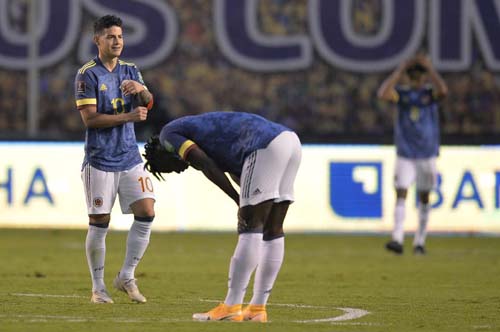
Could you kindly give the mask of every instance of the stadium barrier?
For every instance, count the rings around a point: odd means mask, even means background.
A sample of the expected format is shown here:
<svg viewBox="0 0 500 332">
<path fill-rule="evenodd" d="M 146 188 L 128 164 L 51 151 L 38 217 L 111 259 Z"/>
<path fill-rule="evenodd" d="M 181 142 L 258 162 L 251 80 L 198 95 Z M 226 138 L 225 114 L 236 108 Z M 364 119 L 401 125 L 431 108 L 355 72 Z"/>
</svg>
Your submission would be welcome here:
<svg viewBox="0 0 500 332">
<path fill-rule="evenodd" d="M 383 233 L 391 230 L 394 200 L 393 173 L 395 155 L 394 146 L 364 145 L 304 145 L 303 157 L 296 183 L 296 201 L 291 208 L 285 224 L 285 231 L 308 232 L 348 232 Z M 83 151 L 83 143 L 56 143 L 0 142 L 0 227 L 87 228 L 85 201 L 80 173 Z M 429 226 L 430 232 L 459 233 L 500 233 L 500 146 L 447 146 L 442 148 L 438 164 L 440 173 L 438 186 L 431 196 L 433 207 Z M 166 182 L 153 181 L 157 197 L 154 229 L 166 231 L 235 231 L 237 206 L 198 171 L 191 168 L 181 174 L 166 175 Z M 407 202 L 406 230 L 415 230 L 417 223 L 415 191 L 411 190 Z M 128 229 L 132 221 L 132 215 L 122 215 L 117 203 L 112 214 L 111 227 L 115 229 Z"/>
</svg>

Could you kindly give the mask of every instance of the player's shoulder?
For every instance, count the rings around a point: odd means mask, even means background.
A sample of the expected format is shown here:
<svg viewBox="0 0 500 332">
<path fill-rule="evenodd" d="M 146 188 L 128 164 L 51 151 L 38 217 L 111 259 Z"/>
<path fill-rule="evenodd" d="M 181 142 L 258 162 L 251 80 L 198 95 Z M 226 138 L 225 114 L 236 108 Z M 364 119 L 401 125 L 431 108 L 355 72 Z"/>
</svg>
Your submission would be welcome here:
<svg viewBox="0 0 500 332">
<path fill-rule="evenodd" d="M 118 61 L 120 65 L 126 67 L 126 68 L 130 68 L 137 69 L 137 67 L 135 63 L 126 61 L 121 59 L 118 60 Z"/>
<path fill-rule="evenodd" d="M 398 91 L 403 92 L 409 92 L 411 89 L 410 85 L 406 84 L 400 84 L 402 85 L 398 85 L 394 88 Z"/>
<path fill-rule="evenodd" d="M 92 59 L 83 65 L 83 66 L 78 69 L 77 74 L 79 75 L 83 75 L 87 73 L 87 72 L 92 70 L 92 69 L 96 67 L 97 63 L 95 60 L 96 59 Z"/>
</svg>

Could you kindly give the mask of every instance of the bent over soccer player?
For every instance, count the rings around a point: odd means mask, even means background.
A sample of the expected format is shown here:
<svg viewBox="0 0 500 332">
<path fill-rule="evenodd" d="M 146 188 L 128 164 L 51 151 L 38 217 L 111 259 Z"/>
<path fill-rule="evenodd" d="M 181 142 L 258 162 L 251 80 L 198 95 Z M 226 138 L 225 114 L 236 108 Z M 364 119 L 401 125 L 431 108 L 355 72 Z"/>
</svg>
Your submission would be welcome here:
<svg viewBox="0 0 500 332">
<path fill-rule="evenodd" d="M 440 139 L 438 105 L 438 101 L 446 96 L 448 92 L 446 84 L 434 68 L 430 60 L 421 54 L 413 58 L 401 63 L 395 71 L 383 82 L 378 91 L 378 97 L 396 104 L 398 111 L 394 133 L 397 156 L 395 171 L 395 188 L 397 197 L 394 213 L 394 226 L 392 234 L 392 240 L 386 244 L 386 249 L 397 254 L 403 254 L 405 206 L 408 187 L 415 181 L 419 200 L 419 225 L 414 237 L 414 254 L 425 254 L 425 244 L 428 220 L 430 209 L 429 198 L 430 192 L 435 185 L 437 176 L 436 159 L 439 153 Z M 405 74 L 409 77 L 409 85 L 402 85 L 398 84 Z M 426 84 L 429 77 L 432 85 Z"/>
<path fill-rule="evenodd" d="M 236 321 L 249 320 L 261 322 L 267 322 L 266 304 L 282 264 L 284 253 L 284 239 L 283 224 L 289 205 L 294 199 L 293 190 L 294 182 L 301 160 L 301 144 L 297 135 L 289 129 L 279 124 L 267 120 L 257 115 L 238 112 L 213 112 L 200 115 L 183 117 L 173 121 L 164 126 L 159 136 L 152 137 L 146 146 L 146 168 L 159 178 L 162 172 L 183 172 L 189 165 L 203 172 L 205 176 L 220 188 L 239 206 L 238 215 L 238 242 L 230 263 L 229 272 L 228 291 L 224 302 L 208 312 L 194 314 L 192 319 L 201 321 L 214 320 L 225 320 Z M 253 296 L 249 305 L 242 310 L 242 304 L 250 278 L 255 269 Z M 240 195 L 233 187 L 225 172 L 240 184 Z"/>
<path fill-rule="evenodd" d="M 135 140 L 134 123 L 145 120 L 152 105 L 152 96 L 145 87 L 141 74 L 135 65 L 118 60 L 123 48 L 122 23 L 119 17 L 107 15 L 97 20 L 94 25 L 94 41 L 98 49 L 98 56 L 83 66 L 76 75 L 75 86 L 76 105 L 87 128 L 86 133 L 85 156 L 82 168 L 82 175 L 89 219 L 89 226 L 86 242 L 86 255 L 92 279 L 92 292 L 91 303 L 113 303 L 104 283 L 105 240 L 110 220 L 110 214 L 117 195 L 119 196 L 122 213 L 134 213 L 134 220 L 128 235 L 125 260 L 121 269 L 113 283 L 114 287 L 126 293 L 135 302 L 143 303 L 147 300 L 138 290 L 134 277 L 134 272 L 149 243 L 151 225 L 154 217 L 154 196 L 152 184 L 148 174 L 144 169 L 142 159 Z"/>
</svg>

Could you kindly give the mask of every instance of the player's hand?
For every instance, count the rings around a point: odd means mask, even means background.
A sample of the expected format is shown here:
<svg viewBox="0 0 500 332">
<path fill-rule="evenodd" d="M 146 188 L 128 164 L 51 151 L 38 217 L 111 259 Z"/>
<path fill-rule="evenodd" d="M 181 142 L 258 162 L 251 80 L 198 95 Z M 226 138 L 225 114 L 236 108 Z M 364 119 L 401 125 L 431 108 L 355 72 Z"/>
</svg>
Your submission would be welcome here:
<svg viewBox="0 0 500 332">
<path fill-rule="evenodd" d="M 134 95 L 144 90 L 144 86 L 138 82 L 131 80 L 125 80 L 121 83 L 120 87 L 124 96 L 133 95 Z"/>
<path fill-rule="evenodd" d="M 398 67 L 398 71 L 400 72 L 404 72 L 413 62 L 413 60 L 412 59 L 408 59 L 403 61 L 402 61 Z"/>
<path fill-rule="evenodd" d="M 136 107 L 129 113 L 130 120 L 128 121 L 133 122 L 140 122 L 146 120 L 147 118 L 148 111 L 146 107 L 140 106 Z"/>
</svg>

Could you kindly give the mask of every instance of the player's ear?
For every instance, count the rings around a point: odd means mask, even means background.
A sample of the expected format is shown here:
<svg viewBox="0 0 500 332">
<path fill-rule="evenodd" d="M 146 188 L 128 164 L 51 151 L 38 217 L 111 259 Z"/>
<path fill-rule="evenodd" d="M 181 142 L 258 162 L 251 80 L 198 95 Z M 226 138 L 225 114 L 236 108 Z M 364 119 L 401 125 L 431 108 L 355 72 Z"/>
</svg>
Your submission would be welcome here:
<svg viewBox="0 0 500 332">
<path fill-rule="evenodd" d="M 98 35 L 94 35 L 93 40 L 94 42 L 98 47 L 99 43 Z"/>
</svg>

